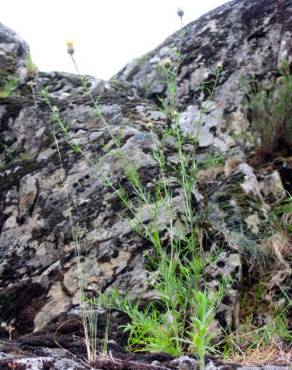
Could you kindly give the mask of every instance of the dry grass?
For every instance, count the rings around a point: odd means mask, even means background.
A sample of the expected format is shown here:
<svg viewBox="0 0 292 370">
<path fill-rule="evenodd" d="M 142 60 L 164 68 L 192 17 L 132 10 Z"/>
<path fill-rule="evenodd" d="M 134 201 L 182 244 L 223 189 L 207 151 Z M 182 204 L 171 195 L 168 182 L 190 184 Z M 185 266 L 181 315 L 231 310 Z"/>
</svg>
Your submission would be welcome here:
<svg viewBox="0 0 292 370">
<path fill-rule="evenodd" d="M 276 286 L 281 286 L 281 284 L 286 278 L 292 274 L 292 270 L 286 258 L 292 255 L 292 245 L 290 241 L 288 236 L 283 232 L 279 232 L 274 234 L 269 238 L 263 241 L 261 247 L 267 254 L 271 256 L 273 260 L 273 264 L 272 268 L 273 272 L 273 276 L 270 281 L 268 286 L 268 290 L 272 290 Z"/>
<path fill-rule="evenodd" d="M 263 330 L 263 328 L 258 328 L 248 320 L 246 322 L 241 324 L 237 331 L 229 334 L 225 340 L 227 339 L 227 345 L 228 351 L 224 357 L 224 361 L 247 365 L 255 365 L 259 366 L 264 365 L 284 365 L 291 364 L 292 357 L 291 346 L 288 339 L 284 340 L 277 332 L 282 330 L 278 326 L 278 322 L 274 322 L 274 328 Z M 270 320 L 273 320 L 272 315 Z"/>
<path fill-rule="evenodd" d="M 197 179 L 200 184 L 204 184 L 216 181 L 218 176 L 223 173 L 223 168 L 221 167 L 214 167 L 212 168 L 207 169 L 203 170 L 200 170 L 197 175 Z"/>
<path fill-rule="evenodd" d="M 230 176 L 230 174 L 243 162 L 237 159 L 231 158 L 227 160 L 224 167 L 224 172 L 226 177 Z"/>
<path fill-rule="evenodd" d="M 250 366 L 255 365 L 259 366 L 264 365 L 290 365 L 292 360 L 292 355 L 290 351 L 282 349 L 280 345 L 275 343 L 268 346 L 263 346 L 259 344 L 256 349 L 248 350 L 244 353 L 235 355 L 229 358 L 226 362 L 230 362 Z"/>
<path fill-rule="evenodd" d="M 266 250 L 268 254 L 274 257 L 275 261 L 275 267 L 277 268 L 285 266 L 288 270 L 290 267 L 288 263 L 285 258 L 289 257 L 291 255 L 292 251 L 292 246 L 288 236 L 283 232 L 277 232 L 272 235 L 267 239 L 264 240 L 261 247 Z"/>
</svg>

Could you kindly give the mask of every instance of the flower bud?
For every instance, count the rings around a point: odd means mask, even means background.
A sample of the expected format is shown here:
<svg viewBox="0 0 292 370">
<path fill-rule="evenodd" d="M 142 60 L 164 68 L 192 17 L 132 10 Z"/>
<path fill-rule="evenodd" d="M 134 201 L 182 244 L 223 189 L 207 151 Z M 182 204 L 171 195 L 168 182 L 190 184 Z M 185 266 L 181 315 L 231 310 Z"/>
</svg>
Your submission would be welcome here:
<svg viewBox="0 0 292 370">
<path fill-rule="evenodd" d="M 178 8 L 177 10 L 177 14 L 181 19 L 183 17 L 184 13 L 183 9 L 182 8 Z"/>
<path fill-rule="evenodd" d="M 171 59 L 167 57 L 160 61 L 161 66 L 165 68 L 166 69 L 170 69 L 172 67 L 172 63 L 173 64 Z"/>
</svg>

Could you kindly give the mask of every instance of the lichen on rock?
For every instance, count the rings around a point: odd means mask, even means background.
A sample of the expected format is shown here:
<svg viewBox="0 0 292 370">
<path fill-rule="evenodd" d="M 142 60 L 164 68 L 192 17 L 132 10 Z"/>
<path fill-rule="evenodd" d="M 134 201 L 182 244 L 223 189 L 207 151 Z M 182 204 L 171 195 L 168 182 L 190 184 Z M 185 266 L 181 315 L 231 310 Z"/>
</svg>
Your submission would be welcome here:
<svg viewBox="0 0 292 370">
<path fill-rule="evenodd" d="M 270 243 L 277 231 L 270 214 L 274 207 L 281 205 L 291 187 L 292 166 L 291 156 L 281 149 L 269 163 L 263 163 L 255 156 L 255 144 L 244 90 L 240 83 L 241 76 L 248 78 L 254 76 L 268 82 L 278 76 L 279 61 L 284 58 L 291 64 L 291 30 L 292 8 L 290 1 L 256 0 L 234 0 L 189 24 L 166 40 L 163 44 L 140 59 L 130 63 L 108 82 L 88 77 L 88 87 L 93 99 L 98 99 L 100 112 L 109 126 L 104 126 L 101 116 L 94 114 L 88 94 L 82 94 L 82 83 L 78 75 L 56 72 L 31 74 L 26 65 L 30 48 L 13 32 L 0 23 L 0 310 L 0 338 L 7 338 L 7 326 L 13 327 L 12 337 L 23 350 L 16 359 L 9 343 L 0 342 L 0 366 L 33 366 L 37 369 L 47 366 L 58 369 L 83 369 L 83 363 L 61 356 L 52 337 L 54 332 L 66 349 L 71 348 L 78 354 L 85 353 L 80 327 L 67 329 L 65 323 L 78 320 L 80 295 L 72 222 L 76 227 L 80 244 L 81 263 L 87 284 L 86 291 L 89 295 L 97 291 L 108 292 L 116 288 L 143 304 L 159 298 L 153 289 L 147 258 L 152 244 L 137 232 L 129 220 L 133 217 L 123 205 L 115 191 L 115 186 L 123 184 L 134 207 L 135 216 L 146 226 L 154 222 L 151 207 L 156 206 L 154 196 L 145 207 L 137 201 L 125 175 L 124 157 L 133 163 L 144 187 L 152 196 L 159 176 L 159 168 L 153 156 L 157 143 L 163 142 L 168 169 L 179 165 L 172 136 L 162 138 L 162 133 L 169 125 L 159 106 L 165 94 L 166 86 L 158 66 L 165 58 L 174 59 L 180 46 L 181 60 L 177 81 L 177 97 L 180 129 L 187 141 L 183 149 L 198 165 L 197 183 L 192 190 L 192 201 L 197 214 L 201 217 L 198 227 L 198 246 L 206 261 L 204 276 L 208 290 L 216 291 L 222 278 L 231 282 L 216 310 L 215 319 L 210 329 L 215 333 L 217 342 L 230 330 L 236 330 L 242 323 L 242 297 L 245 288 L 253 290 L 256 285 L 259 272 L 255 266 L 263 262 L 259 257 L 271 259 L 270 250 L 262 250 L 264 242 Z M 46 88 L 48 96 L 57 108 L 74 144 L 82 146 L 82 153 L 73 150 L 64 136 L 52 122 L 50 108 L 31 90 L 28 79 L 37 93 Z M 167 171 L 165 181 L 171 183 L 175 233 L 183 221 L 184 200 L 180 183 Z M 160 361 L 161 367 L 173 369 L 191 369 L 198 364 L 193 357 L 163 360 L 161 353 L 154 361 Z M 167 209 L 162 209 L 155 221 L 166 248 L 171 236 L 168 229 Z M 284 296 L 278 283 L 273 299 L 285 305 L 291 291 L 287 287 L 291 272 L 286 265 L 283 277 Z M 124 344 L 125 336 L 119 327 L 128 321 L 118 313 L 113 313 L 112 327 L 114 339 Z M 248 367 L 221 364 L 208 359 L 206 369 L 243 369 Z M 6 83 L 17 78 L 17 92 L 1 95 Z M 211 98 L 205 86 L 213 87 L 218 64 L 222 65 L 221 76 Z M 68 331 L 76 329 L 76 338 L 68 344 Z M 100 312 L 101 328 L 105 326 L 104 312 Z M 123 350 L 119 347 L 117 358 L 124 357 Z M 200 119 L 200 104 L 204 104 L 204 113 Z M 35 358 L 38 346 L 41 342 L 39 358 Z M 107 186 L 103 178 L 110 179 L 112 186 Z M 291 265 L 287 250 L 284 260 Z M 149 365 L 147 356 L 142 360 Z M 121 144 L 117 149 L 116 140 Z"/>
</svg>

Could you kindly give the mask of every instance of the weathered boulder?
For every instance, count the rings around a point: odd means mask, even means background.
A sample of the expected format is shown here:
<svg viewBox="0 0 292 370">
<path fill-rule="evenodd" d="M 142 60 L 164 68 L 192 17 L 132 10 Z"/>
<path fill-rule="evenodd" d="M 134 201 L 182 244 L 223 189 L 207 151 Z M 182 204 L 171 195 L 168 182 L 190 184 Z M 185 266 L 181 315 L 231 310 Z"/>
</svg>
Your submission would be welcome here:
<svg viewBox="0 0 292 370">
<path fill-rule="evenodd" d="M 30 56 L 29 52 L 29 48 L 27 44 L 13 31 L 7 27 L 0 23 L 0 94 L 5 88 L 5 84 L 7 89 L 12 88 L 18 84 L 23 83 L 26 79 L 28 75 L 28 65 Z"/>
<path fill-rule="evenodd" d="M 146 295 L 147 273 L 143 267 L 143 258 L 139 251 L 144 249 L 143 242 L 123 219 L 126 213 L 112 189 L 105 186 L 101 173 L 112 181 L 115 187 L 123 178 L 123 165 L 115 155 L 116 148 L 110 133 L 90 108 L 89 100 L 71 92 L 64 103 L 61 80 L 71 76 L 53 75 L 50 78 L 49 93 L 60 108 L 65 121 L 69 124 L 72 137 L 81 144 L 86 158 L 70 149 L 64 138 L 59 134 L 58 144 L 60 149 L 61 163 L 55 141 L 51 138 L 53 126 L 50 121 L 50 111 L 41 101 L 37 101 L 37 108 L 28 100 L 14 109 L 15 120 L 7 113 L 2 122 L 2 136 L 10 145 L 10 150 L 14 158 L 1 173 L 1 209 L 2 213 L 1 232 L 1 294 L 2 320 L 6 322 L 13 315 L 10 309 L 3 309 L 8 297 L 15 310 L 20 293 L 26 291 L 26 304 L 19 307 L 21 319 L 15 319 L 14 324 L 18 331 L 18 320 L 22 321 L 27 315 L 28 306 L 33 302 L 34 312 L 26 324 L 31 330 L 43 328 L 47 323 L 79 302 L 78 283 L 75 254 L 75 246 L 68 211 L 67 196 L 70 195 L 73 221 L 78 229 L 81 253 L 87 255 L 83 263 L 88 289 L 103 290 L 117 281 L 134 296 Z M 124 155 L 135 162 L 144 183 L 152 182 L 156 171 L 154 160 L 149 153 L 154 143 L 147 129 L 148 124 L 163 125 L 162 116 L 152 104 L 131 96 L 119 94 L 111 87 L 102 85 L 99 91 L 92 92 L 97 95 L 104 89 L 100 104 L 100 108 L 114 135 L 120 134 Z M 41 75 L 36 82 L 36 88 L 49 78 Z M 99 164 L 99 170 L 88 164 L 88 160 Z M 9 101 L 4 107 L 9 111 Z M 23 327 L 19 333 L 28 331 Z M 54 86 L 51 94 L 50 85 Z"/>
<path fill-rule="evenodd" d="M 68 318 L 73 320 L 77 318 L 80 295 L 76 253 L 76 234 L 87 293 L 106 292 L 116 287 L 122 292 L 128 292 L 131 298 L 144 301 L 156 297 L 151 287 L 145 252 L 151 248 L 151 242 L 137 233 L 130 220 L 132 215 L 122 204 L 117 194 L 120 184 L 127 190 L 129 199 L 134 205 L 134 212 L 145 225 L 151 222 L 151 209 L 156 200 L 146 207 L 135 201 L 134 191 L 125 177 L 125 159 L 135 165 L 143 185 L 150 194 L 154 193 L 159 171 L 153 152 L 162 142 L 167 165 L 173 169 L 178 163 L 173 137 L 162 138 L 162 131 L 170 125 L 156 103 L 164 96 L 166 87 L 158 65 L 165 57 L 176 58 L 175 50 L 180 49 L 181 59 L 178 76 L 177 110 L 181 110 L 179 125 L 187 140 L 182 150 L 191 158 L 197 158 L 199 165 L 198 182 L 192 193 L 196 209 L 203 216 L 199 226 L 201 239 L 199 243 L 206 260 L 215 251 L 216 258 L 206 264 L 204 274 L 209 290 L 218 289 L 218 281 L 223 278 L 231 283 L 217 311 L 212 329 L 219 339 L 225 331 L 239 327 L 239 304 L 246 271 L 252 272 L 258 253 L 263 256 L 262 241 L 273 234 L 273 225 L 269 215 L 270 206 L 281 202 L 291 187 L 291 159 L 283 158 L 262 168 L 253 165 L 254 142 L 247 109 L 244 105 L 245 93 L 240 84 L 241 75 L 247 78 L 255 76 L 267 83 L 277 77 L 279 62 L 285 58 L 291 63 L 291 31 L 292 5 L 290 1 L 254 0 L 237 0 L 226 4 L 184 27 L 143 59 L 132 62 L 107 83 L 88 76 L 88 86 L 93 99 L 97 99 L 101 115 L 94 112 L 90 95 L 84 93 L 80 76 L 64 73 L 39 73 L 33 76 L 26 73 L 25 63 L 29 48 L 11 31 L 0 25 L 0 83 L 18 75 L 22 82 L 16 94 L 7 94 L 0 99 L 0 337 L 14 339 L 30 333 L 34 334 L 59 331 Z M 174 221 L 181 221 L 184 206 L 181 186 L 168 171 L 165 178 L 172 186 L 172 201 L 175 214 Z M 59 355 L 44 351 L 35 363 L 35 351 L 21 354 L 16 363 L 42 367 L 47 360 L 55 365 Z M 59 111 L 66 128 L 62 131 L 52 120 L 50 107 L 41 98 L 41 89 L 46 89 L 54 109 Z M 167 212 L 163 209 L 156 220 L 159 232 L 166 234 L 163 240 L 167 243 Z M 57 363 L 60 368 L 83 366 L 68 359 Z M 71 143 L 80 145 L 82 152 L 73 150 L 66 139 L 66 133 L 70 135 Z M 214 86 L 219 63 L 221 73 L 211 97 L 207 90 Z M 24 338 L 20 346 L 37 346 L 32 339 Z M 204 112 L 199 120 L 199 104 L 204 104 Z M 34 339 L 45 348 L 47 339 Z M 180 368 L 179 362 L 169 368 Z M 209 169 L 210 156 L 214 166 Z M 213 363 L 208 368 L 218 368 Z M 198 146 L 194 139 L 198 134 Z M 51 348 L 54 340 L 50 337 Z"/>
<path fill-rule="evenodd" d="M 227 3 L 192 22 L 170 37 L 161 45 L 144 56 L 133 61 L 124 67 L 114 78 L 131 84 L 136 90 L 139 95 L 157 101 L 166 93 L 166 82 L 158 65 L 167 57 L 175 62 L 179 51 L 180 65 L 177 78 L 177 99 L 183 112 L 180 117 L 182 129 L 188 133 L 196 136 L 200 112 L 198 108 L 201 96 L 207 104 L 209 94 L 206 88 L 212 89 L 216 75 L 216 68 L 219 64 L 222 70 L 218 85 L 214 92 L 214 97 L 206 115 L 202 119 L 202 124 L 199 131 L 199 149 L 211 152 L 222 153 L 227 157 L 236 157 L 242 161 L 246 153 L 250 153 L 252 142 L 252 138 L 248 132 L 249 124 L 242 105 L 244 98 L 243 82 L 254 76 L 262 80 L 268 85 L 278 74 L 279 64 L 285 59 L 292 63 L 292 44 L 291 40 L 292 30 L 291 11 L 292 6 L 291 1 L 287 0 L 276 1 L 272 0 L 264 0 L 240 1 L 235 0 Z"/>
</svg>

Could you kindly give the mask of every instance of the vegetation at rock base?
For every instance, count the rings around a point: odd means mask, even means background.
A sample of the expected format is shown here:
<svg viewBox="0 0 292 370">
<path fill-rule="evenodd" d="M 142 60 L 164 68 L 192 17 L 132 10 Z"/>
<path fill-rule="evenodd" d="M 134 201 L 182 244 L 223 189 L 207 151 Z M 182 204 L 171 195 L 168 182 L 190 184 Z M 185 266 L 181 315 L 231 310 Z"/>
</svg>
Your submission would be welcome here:
<svg viewBox="0 0 292 370">
<path fill-rule="evenodd" d="M 200 368 L 204 369 L 205 359 L 212 337 L 209 327 L 215 317 L 215 310 L 223 298 L 225 289 L 229 284 L 225 278 L 219 284 L 219 289 L 211 292 L 202 279 L 206 259 L 201 256 L 197 239 L 198 227 L 198 217 L 192 203 L 192 193 L 196 184 L 197 162 L 183 151 L 183 147 L 186 139 L 182 136 L 179 126 L 179 115 L 175 109 L 177 68 L 178 64 L 165 63 L 160 66 L 167 82 L 167 94 L 165 99 L 161 101 L 162 110 L 168 122 L 172 122 L 171 127 L 163 131 L 161 144 L 153 139 L 154 149 L 152 155 L 159 168 L 159 175 L 154 191 L 154 199 L 142 184 L 139 173 L 134 163 L 124 156 L 118 138 L 114 136 L 109 125 L 103 117 L 98 105 L 89 92 L 87 80 L 81 76 L 84 93 L 90 96 L 94 111 L 97 117 L 101 118 L 116 146 L 116 159 L 122 159 L 124 167 L 124 174 L 134 193 L 134 198 L 129 199 L 125 188 L 115 186 L 110 179 L 103 177 L 105 185 L 113 189 L 122 203 L 134 217 L 129 221 L 137 233 L 152 245 L 153 251 L 147 258 L 152 271 L 153 288 L 158 296 L 159 305 L 149 304 L 144 311 L 124 297 L 115 295 L 114 299 L 110 298 L 108 308 L 121 310 L 128 315 L 131 321 L 125 329 L 129 334 L 129 345 L 132 350 L 167 352 L 178 356 L 187 350 L 195 350 L 199 358 Z M 76 249 L 79 282 L 81 293 L 81 307 L 88 358 L 91 363 L 96 360 L 96 317 L 90 316 L 104 300 L 104 294 L 99 294 L 94 298 L 88 299 L 85 294 L 85 286 L 80 260 L 80 245 L 72 224 Z M 52 106 L 48 93 L 43 90 L 43 97 L 52 110 L 52 118 L 56 129 L 60 130 L 73 150 L 82 154 L 82 148 L 74 142 L 61 118 L 57 107 Z M 176 183 L 180 188 L 183 201 L 182 219 L 178 225 L 175 219 L 172 189 L 167 182 L 172 171 Z M 178 164 L 174 167 L 167 165 L 163 147 L 164 139 L 170 136 L 174 139 Z M 150 213 L 151 222 L 145 225 L 136 213 L 136 206 L 146 207 Z M 161 212 L 167 212 L 167 224 L 161 229 L 158 225 Z M 211 99 L 222 69 L 218 68 L 215 83 L 209 93 L 209 99 Z M 79 74 L 78 68 L 74 56 L 74 50 L 72 44 L 68 51 Z M 162 236 L 169 238 L 169 246 L 164 250 Z M 97 166 L 95 166 L 98 174 L 102 176 Z M 69 198 L 67 206 L 70 210 Z M 54 135 L 57 145 L 56 133 Z M 215 258 L 211 254 L 209 258 Z"/>
<path fill-rule="evenodd" d="M 34 74 L 27 46 L 24 54 L 3 72 L 4 79 L 19 72 L 22 87 L 1 98 L 0 179 L 0 351 L 10 356 L 0 362 L 0 367 L 15 368 L 24 360 L 24 356 L 33 356 L 31 368 L 42 355 L 47 361 L 42 367 L 73 368 L 75 359 L 83 368 L 114 369 L 240 369 L 241 365 L 286 365 L 290 366 L 292 341 L 291 269 L 292 161 L 289 137 L 281 132 L 289 127 L 289 108 L 278 100 L 281 95 L 289 105 L 291 65 L 284 61 L 280 72 L 276 62 L 291 55 L 284 22 L 276 18 L 275 13 L 288 20 L 287 15 L 267 0 L 234 2 L 190 25 L 166 40 L 164 44 L 118 73 L 115 80 L 105 82 L 79 73 L 73 41 L 68 40 L 67 47 L 77 75 L 55 72 Z M 9 32 L 0 26 L 0 37 L 4 34 L 4 57 L 9 61 L 12 46 Z M 241 89 L 239 76 L 243 73 L 248 83 Z M 65 367 L 58 359 L 66 351 Z M 264 149 L 263 145 L 274 145 L 273 151 Z M 259 81 L 247 79 L 255 73 Z M 286 1 L 282 7 L 292 11 Z M 179 8 L 178 17 L 183 18 L 183 11 Z M 261 23 L 265 32 L 257 32 Z"/>
</svg>

